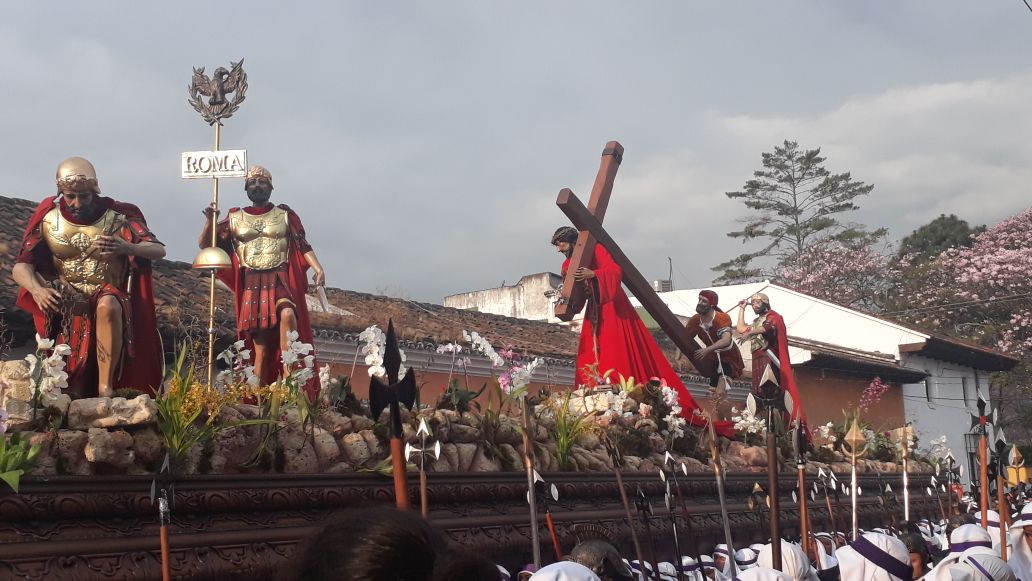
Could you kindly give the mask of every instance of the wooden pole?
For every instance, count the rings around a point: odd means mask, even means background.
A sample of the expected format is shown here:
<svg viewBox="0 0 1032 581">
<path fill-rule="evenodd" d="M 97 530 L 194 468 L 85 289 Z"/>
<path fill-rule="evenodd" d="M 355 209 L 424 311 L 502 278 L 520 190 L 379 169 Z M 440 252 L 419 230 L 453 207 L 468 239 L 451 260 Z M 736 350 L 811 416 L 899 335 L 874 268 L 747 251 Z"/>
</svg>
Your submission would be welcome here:
<svg viewBox="0 0 1032 581">
<path fill-rule="evenodd" d="M 411 507 L 406 481 L 406 460 L 404 456 L 404 444 L 401 438 L 396 438 L 392 437 L 390 441 L 390 446 L 392 458 L 392 469 L 397 509 L 408 511 Z"/>
<path fill-rule="evenodd" d="M 979 445 L 980 479 L 980 496 L 981 526 L 986 530 L 988 526 L 988 483 L 987 460 L 987 438 L 984 430 L 979 440 Z M 985 427 L 984 421 L 986 417 L 982 416 L 983 427 Z"/>
<path fill-rule="evenodd" d="M 779 491 L 779 467 L 776 440 L 772 425 L 768 421 L 767 436 L 768 492 L 770 515 L 770 531 L 772 555 L 772 568 L 780 571 L 782 567 L 779 518 L 780 514 Z M 768 417 L 772 414 L 769 410 Z"/>
</svg>

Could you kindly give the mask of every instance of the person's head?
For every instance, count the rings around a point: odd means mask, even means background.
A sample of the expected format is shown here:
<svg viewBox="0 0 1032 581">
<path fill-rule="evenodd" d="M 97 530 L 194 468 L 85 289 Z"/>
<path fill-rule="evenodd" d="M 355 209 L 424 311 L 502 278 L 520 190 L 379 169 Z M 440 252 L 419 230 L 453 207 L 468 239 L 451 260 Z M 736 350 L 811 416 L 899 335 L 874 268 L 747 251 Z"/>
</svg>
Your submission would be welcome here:
<svg viewBox="0 0 1032 581">
<path fill-rule="evenodd" d="M 265 205 L 269 201 L 273 189 L 271 172 L 262 166 L 253 164 L 246 174 L 245 179 L 245 190 L 250 201 L 257 206 Z"/>
<path fill-rule="evenodd" d="M 913 571 L 913 578 L 918 579 L 927 572 L 927 568 L 931 559 L 924 537 L 919 533 L 912 532 L 904 535 L 901 540 L 905 543 L 909 552 L 911 564 Z"/>
<path fill-rule="evenodd" d="M 573 248 L 576 242 L 578 235 L 578 230 L 568 226 L 564 226 L 557 229 L 553 234 L 551 238 L 551 244 L 555 247 L 557 251 L 561 253 L 568 258 L 572 257 Z"/>
<path fill-rule="evenodd" d="M 699 293 L 696 310 L 701 316 L 709 313 L 716 309 L 718 304 L 718 294 L 711 290 L 704 290 Z"/>
<path fill-rule="evenodd" d="M 608 542 L 601 540 L 586 540 L 577 544 L 570 552 L 569 560 L 579 563 L 589 569 L 604 581 L 629 581 L 634 578 L 632 572 L 628 566 L 624 564 L 616 548 Z"/>
<path fill-rule="evenodd" d="M 593 573 L 590 569 L 572 561 L 561 561 L 543 567 L 530 577 L 530 581 L 599 581 L 598 576 Z"/>
<path fill-rule="evenodd" d="M 755 313 L 758 315 L 764 314 L 770 310 L 770 302 L 768 296 L 763 293 L 755 293 L 749 300 L 750 305 Z"/>
<path fill-rule="evenodd" d="M 56 173 L 56 185 L 65 207 L 74 217 L 80 217 L 91 211 L 96 203 L 96 197 L 100 192 L 96 171 L 91 162 L 81 157 L 71 157 L 62 161 L 58 166 Z"/>
<path fill-rule="evenodd" d="M 436 581 L 503 581 L 501 570 L 492 561 L 481 555 L 466 551 L 453 551 L 447 555 L 435 569 L 432 579 Z"/>
<path fill-rule="evenodd" d="M 373 508 L 350 511 L 325 526 L 305 543 L 298 559 L 291 564 L 295 568 L 291 578 L 301 581 L 314 581 L 346 578 L 355 581 L 377 581 L 384 579 L 403 581 L 423 581 L 431 579 L 435 567 L 446 552 L 447 547 L 444 538 L 415 512 L 399 511 L 392 508 Z"/>
</svg>

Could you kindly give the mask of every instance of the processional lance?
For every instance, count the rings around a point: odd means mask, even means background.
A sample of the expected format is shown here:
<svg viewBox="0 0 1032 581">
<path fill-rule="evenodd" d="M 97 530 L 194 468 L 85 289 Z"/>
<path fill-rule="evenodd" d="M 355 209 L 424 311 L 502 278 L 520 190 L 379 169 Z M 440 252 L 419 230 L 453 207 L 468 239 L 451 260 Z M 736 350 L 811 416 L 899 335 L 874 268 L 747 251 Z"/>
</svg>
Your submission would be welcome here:
<svg viewBox="0 0 1032 581">
<path fill-rule="evenodd" d="M 910 523 L 910 504 L 909 481 L 909 465 L 910 445 L 911 436 L 910 432 L 911 428 L 908 422 L 902 427 L 900 435 L 900 449 L 901 453 L 903 476 L 902 474 L 903 486 L 904 512 L 904 520 Z"/>
<path fill-rule="evenodd" d="M 725 541 L 729 551 L 730 572 L 732 577 L 737 576 L 737 567 L 733 557 L 735 552 L 730 527 L 725 489 L 724 475 L 725 471 L 720 455 L 719 445 L 714 424 L 718 402 L 718 394 L 714 394 L 711 400 L 711 409 L 705 414 L 706 418 L 711 456 L 710 461 L 714 476 L 718 494 L 724 531 Z"/>
<path fill-rule="evenodd" d="M 1006 472 L 1007 442 L 1002 428 L 996 428 L 995 443 L 996 451 L 994 464 L 996 471 L 997 508 L 999 523 L 1001 559 L 1007 560 L 1007 550 L 1009 525 L 1009 519 L 1011 511 L 1006 496 Z"/>
<path fill-rule="evenodd" d="M 204 67 L 194 68 L 191 84 L 188 88 L 190 104 L 214 130 L 214 150 L 208 151 L 184 152 L 181 159 L 182 177 L 187 179 L 202 178 L 213 178 L 212 200 L 207 210 L 211 235 L 211 245 L 198 253 L 192 265 L 194 269 L 210 271 L 208 341 L 208 385 L 213 386 L 216 330 L 215 325 L 215 305 L 216 271 L 232 267 L 232 262 L 228 254 L 217 246 L 217 234 L 219 191 L 220 178 L 245 177 L 247 169 L 246 150 L 224 151 L 220 150 L 222 120 L 229 118 L 239 109 L 248 87 L 247 76 L 242 67 L 243 59 L 237 62 L 231 62 L 229 71 L 222 67 L 216 68 L 211 79 L 204 72 Z"/>
<path fill-rule="evenodd" d="M 427 447 L 427 439 L 432 435 L 424 416 L 420 420 L 417 435 L 420 439 L 420 447 L 415 447 L 408 443 L 405 444 L 405 449 L 404 456 L 406 460 L 410 459 L 413 454 L 418 454 L 419 458 L 418 469 L 419 469 L 421 513 L 424 518 L 428 518 L 428 497 L 427 480 L 425 464 L 427 455 L 431 456 L 436 460 L 440 459 L 441 448 L 441 444 L 439 440 L 434 442 L 432 447 Z"/>
<path fill-rule="evenodd" d="M 644 563 L 645 559 L 637 533 L 631 511 L 629 502 L 620 469 L 622 465 L 622 456 L 618 448 L 612 443 L 607 434 L 603 433 L 601 439 L 612 461 L 614 477 L 616 481 L 622 504 L 624 508 L 626 520 L 629 528 L 635 553 L 635 556 L 639 563 Z"/>
<path fill-rule="evenodd" d="M 160 469 L 152 481 L 150 493 L 150 499 L 152 506 L 157 505 L 159 516 L 160 551 L 161 561 L 162 581 L 170 581 L 171 577 L 170 558 L 169 527 L 171 519 L 171 512 L 174 495 L 174 485 L 171 478 L 172 475 L 170 457 L 167 453 Z"/>
<path fill-rule="evenodd" d="M 828 512 L 833 534 L 839 531 L 836 521 L 835 511 L 833 510 L 830 498 L 830 491 L 834 491 L 836 498 L 836 504 L 838 504 L 838 499 L 839 491 L 837 479 L 833 471 L 829 470 L 826 474 L 823 469 L 819 467 L 818 476 L 814 483 L 814 492 L 816 492 L 818 484 L 823 488 L 827 513 Z"/>
<path fill-rule="evenodd" d="M 695 547 L 695 557 L 698 562 L 700 556 L 697 539 L 692 526 L 691 517 L 687 507 L 685 499 L 680 487 L 677 475 L 677 468 L 675 460 L 672 454 L 668 450 L 664 457 L 664 468 L 669 467 L 673 485 L 689 537 L 689 543 Z M 681 462 L 680 469 L 687 478 L 688 472 L 686 464 Z"/>
<path fill-rule="evenodd" d="M 636 493 L 635 506 L 644 525 L 645 531 L 649 541 L 651 551 L 650 556 L 654 575 L 658 580 L 658 572 L 657 549 L 654 537 L 651 528 L 650 518 L 654 513 L 652 505 L 648 499 L 640 486 L 637 486 Z M 642 561 L 642 566 L 647 569 L 646 562 Z"/>
<path fill-rule="evenodd" d="M 372 376 L 370 383 L 370 412 L 374 421 L 378 421 L 384 409 L 389 409 L 388 422 L 396 503 L 397 507 L 402 510 L 410 510 L 410 503 L 406 477 L 407 458 L 403 442 L 403 430 L 401 416 L 402 403 L 410 410 L 414 408 L 416 393 L 415 370 L 411 368 L 407 369 L 404 377 L 399 379 L 401 356 L 392 320 L 389 320 L 383 359 L 383 366 L 386 372 L 386 383 L 378 376 Z"/>
<path fill-rule="evenodd" d="M 937 500 L 940 509 L 941 519 L 944 524 L 947 520 L 947 516 L 939 491 L 941 486 L 945 490 L 945 486 L 940 484 L 935 476 L 930 476 L 930 485 L 926 489 L 927 496 L 935 496 Z M 936 464 L 936 472 L 938 475 L 939 469 L 938 464 Z"/>
<path fill-rule="evenodd" d="M 993 418 L 990 422 L 987 412 L 988 402 L 980 392 L 977 405 L 978 415 L 972 414 L 972 433 L 979 435 L 978 457 L 980 474 L 979 495 L 979 502 L 981 519 L 980 523 L 983 529 L 988 529 L 988 505 L 989 459 L 988 442 L 990 425 L 995 426 L 998 413 L 993 409 Z"/>
<path fill-rule="evenodd" d="M 664 485 L 664 503 L 667 510 L 671 525 L 675 554 L 679 557 L 682 555 L 677 528 L 676 512 L 674 509 L 674 497 L 671 489 L 672 479 L 668 479 L 665 468 L 660 468 L 660 477 Z M 676 569 L 677 581 L 683 581 L 683 574 L 679 565 Z"/>
<path fill-rule="evenodd" d="M 806 470 L 806 454 L 809 449 L 809 443 L 802 428 L 801 418 L 797 417 L 794 423 L 795 424 L 792 434 L 793 450 L 796 458 L 798 495 L 793 492 L 799 505 L 799 515 L 801 544 L 804 551 L 809 555 L 809 549 L 813 547 L 815 556 L 818 554 L 816 547 L 811 544 L 813 540 L 810 526 L 807 499 Z"/>
<path fill-rule="evenodd" d="M 858 483 L 857 466 L 857 462 L 860 457 L 866 453 L 866 441 L 864 436 L 859 427 L 859 417 L 855 418 L 852 426 L 844 439 L 844 444 L 849 448 L 851 471 L 850 494 L 852 515 L 851 516 L 851 528 L 852 538 L 855 542 L 859 535 L 858 518 L 858 496 L 860 493 L 860 488 Z"/>
<path fill-rule="evenodd" d="M 557 533 L 555 527 L 554 520 L 550 511 L 549 500 L 558 501 L 558 490 L 555 484 L 550 484 L 546 482 L 535 469 L 533 473 L 534 479 L 533 495 L 536 496 L 538 509 L 543 508 L 546 520 L 546 526 L 549 532 L 557 562 L 558 561 L 563 561 L 563 556 Z M 532 492 L 528 492 L 528 503 L 529 503 Z"/>
<path fill-rule="evenodd" d="M 794 403 L 790 392 L 782 389 L 772 368 L 768 366 L 760 380 L 760 384 L 756 392 L 751 392 L 747 398 L 747 408 L 755 417 L 759 408 L 766 410 L 766 443 L 768 474 L 768 503 L 770 510 L 770 532 L 772 555 L 772 568 L 781 570 L 781 544 L 776 540 L 780 539 L 779 466 L 776 438 L 777 432 L 775 417 L 777 417 L 779 426 L 785 413 L 794 409 Z"/>
</svg>

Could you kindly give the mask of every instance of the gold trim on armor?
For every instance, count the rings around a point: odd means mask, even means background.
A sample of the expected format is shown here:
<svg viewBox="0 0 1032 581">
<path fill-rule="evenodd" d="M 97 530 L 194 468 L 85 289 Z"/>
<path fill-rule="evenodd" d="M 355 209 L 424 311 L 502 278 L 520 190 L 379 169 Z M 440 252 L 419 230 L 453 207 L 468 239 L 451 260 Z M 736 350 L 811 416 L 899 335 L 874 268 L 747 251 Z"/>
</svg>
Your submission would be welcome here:
<svg viewBox="0 0 1032 581">
<path fill-rule="evenodd" d="M 116 236 L 126 223 L 126 217 L 108 208 L 95 223 L 84 225 L 76 224 L 62 217 L 59 207 L 55 207 L 45 215 L 40 226 L 42 235 L 51 252 L 54 266 L 62 281 L 86 295 L 91 296 L 107 284 L 125 292 L 128 278 L 128 259 L 124 256 L 116 256 L 106 261 L 95 257 L 90 250 L 95 240 L 101 236 Z"/>
<path fill-rule="evenodd" d="M 262 215 L 253 215 L 241 210 L 232 212 L 229 217 L 230 222 L 229 226 L 238 259 L 244 267 L 254 270 L 268 270 L 276 268 L 285 263 L 288 257 L 288 242 L 289 228 L 287 211 L 278 207 L 274 207 Z"/>
</svg>

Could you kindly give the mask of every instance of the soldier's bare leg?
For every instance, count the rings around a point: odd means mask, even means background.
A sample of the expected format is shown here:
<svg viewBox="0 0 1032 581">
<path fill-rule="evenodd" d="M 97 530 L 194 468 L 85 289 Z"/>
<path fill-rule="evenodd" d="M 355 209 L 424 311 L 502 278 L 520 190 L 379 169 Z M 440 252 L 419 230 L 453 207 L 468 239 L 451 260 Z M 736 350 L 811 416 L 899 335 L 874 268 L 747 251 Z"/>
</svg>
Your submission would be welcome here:
<svg viewBox="0 0 1032 581">
<path fill-rule="evenodd" d="M 281 310 L 279 315 L 280 319 L 279 328 L 280 352 L 285 352 L 289 349 L 290 343 L 288 337 L 288 333 L 292 332 L 297 330 L 297 319 L 294 309 L 288 307 Z M 283 371 L 286 375 L 287 370 Z"/>
<path fill-rule="evenodd" d="M 103 397 L 109 397 L 113 396 L 114 374 L 118 366 L 122 350 L 123 332 L 122 307 L 118 299 L 110 295 L 104 295 L 97 301 L 96 316 L 96 352 L 98 367 L 98 396 Z"/>
<path fill-rule="evenodd" d="M 255 373 L 259 378 L 263 378 L 266 353 L 270 352 L 274 347 L 274 342 L 277 338 L 275 331 L 271 330 L 263 330 L 256 332 L 252 335 L 254 352 Z"/>
</svg>

